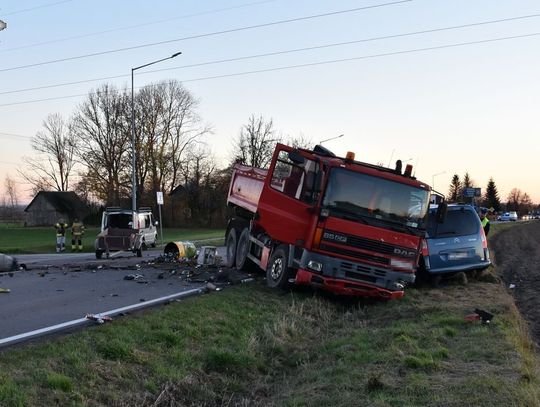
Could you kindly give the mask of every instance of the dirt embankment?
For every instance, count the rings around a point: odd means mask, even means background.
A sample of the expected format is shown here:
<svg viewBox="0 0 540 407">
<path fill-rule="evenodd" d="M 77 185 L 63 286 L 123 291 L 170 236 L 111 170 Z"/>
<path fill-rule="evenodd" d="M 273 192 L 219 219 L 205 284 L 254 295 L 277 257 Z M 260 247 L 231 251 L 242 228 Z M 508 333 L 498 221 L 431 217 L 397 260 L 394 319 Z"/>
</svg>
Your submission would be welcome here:
<svg viewBox="0 0 540 407">
<path fill-rule="evenodd" d="M 494 252 L 496 266 L 509 292 L 514 296 L 517 306 L 530 325 L 531 334 L 536 343 L 540 346 L 540 221 L 534 221 L 529 223 L 512 227 L 498 233 L 489 240 L 490 247 Z"/>
</svg>

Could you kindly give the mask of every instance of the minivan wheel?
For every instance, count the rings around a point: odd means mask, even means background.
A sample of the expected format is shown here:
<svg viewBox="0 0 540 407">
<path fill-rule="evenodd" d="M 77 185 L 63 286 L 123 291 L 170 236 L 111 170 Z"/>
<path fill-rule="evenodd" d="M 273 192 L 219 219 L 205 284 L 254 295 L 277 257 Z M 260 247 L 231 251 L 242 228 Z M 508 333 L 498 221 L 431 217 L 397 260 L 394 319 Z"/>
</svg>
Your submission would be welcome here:
<svg viewBox="0 0 540 407">
<path fill-rule="evenodd" d="M 96 250 L 95 253 L 96 259 L 101 259 L 103 254 L 103 251 L 99 250 Z"/>
</svg>

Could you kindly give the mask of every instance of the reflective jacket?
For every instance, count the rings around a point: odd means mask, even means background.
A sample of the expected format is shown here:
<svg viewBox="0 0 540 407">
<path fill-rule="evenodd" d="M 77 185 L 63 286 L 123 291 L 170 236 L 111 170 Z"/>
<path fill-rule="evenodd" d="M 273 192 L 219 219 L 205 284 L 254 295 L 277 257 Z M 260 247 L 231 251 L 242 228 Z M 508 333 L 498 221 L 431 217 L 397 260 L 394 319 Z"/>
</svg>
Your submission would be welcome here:
<svg viewBox="0 0 540 407">
<path fill-rule="evenodd" d="M 85 228 L 82 222 L 74 222 L 72 225 L 72 235 L 77 236 L 81 236 L 84 234 L 84 230 Z"/>
<path fill-rule="evenodd" d="M 68 225 L 64 223 L 56 223 L 55 226 L 56 232 L 56 236 L 58 237 L 65 236 L 66 230 L 68 227 Z"/>
</svg>

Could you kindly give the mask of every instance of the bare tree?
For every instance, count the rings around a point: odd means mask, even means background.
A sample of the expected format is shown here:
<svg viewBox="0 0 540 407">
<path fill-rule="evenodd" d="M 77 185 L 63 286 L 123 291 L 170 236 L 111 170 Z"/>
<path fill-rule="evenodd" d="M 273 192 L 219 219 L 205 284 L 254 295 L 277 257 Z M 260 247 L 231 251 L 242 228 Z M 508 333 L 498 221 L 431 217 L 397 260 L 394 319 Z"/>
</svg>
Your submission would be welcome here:
<svg viewBox="0 0 540 407">
<path fill-rule="evenodd" d="M 153 193 L 161 189 L 171 191 L 176 187 L 183 164 L 184 153 L 191 144 L 200 141 L 202 137 L 212 130 L 208 127 L 202 125 L 200 117 L 197 113 L 198 101 L 178 81 L 170 81 L 148 86 L 139 92 L 137 100 L 139 114 L 138 118 L 140 131 L 137 132 L 139 157 L 138 176 L 142 189 L 146 187 Z"/>
<path fill-rule="evenodd" d="M 76 139 L 60 114 L 50 114 L 43 122 L 43 130 L 38 132 L 31 140 L 32 148 L 38 155 L 35 157 L 24 157 L 23 160 L 26 164 L 26 168 L 18 170 L 19 174 L 29 183 L 32 185 L 34 192 L 41 190 L 45 190 L 68 191 L 70 184 L 70 177 L 74 170 L 75 162 Z"/>
<path fill-rule="evenodd" d="M 297 136 L 289 136 L 286 138 L 285 143 L 293 147 L 298 148 L 309 149 L 313 149 L 316 143 L 314 142 L 312 138 L 306 136 L 302 133 Z"/>
<path fill-rule="evenodd" d="M 531 199 L 528 194 L 523 192 L 517 188 L 513 188 L 510 192 L 507 197 L 507 205 L 506 203 L 507 210 L 512 210 L 517 212 L 521 214 L 528 212 L 532 208 L 533 204 Z"/>
<path fill-rule="evenodd" d="M 131 137 L 129 121 L 129 106 L 127 93 L 116 90 L 113 86 L 105 84 L 97 90 L 90 93 L 87 98 L 78 108 L 73 118 L 72 125 L 73 130 L 80 141 L 77 150 L 77 156 L 86 169 L 83 175 L 86 184 L 92 188 L 92 194 L 109 205 L 119 205 L 122 199 L 127 199 L 130 195 L 131 178 L 130 163 L 131 154 L 130 143 Z"/>
<path fill-rule="evenodd" d="M 233 151 L 233 160 L 248 165 L 261 168 L 266 168 L 270 163 L 276 143 L 281 142 L 281 137 L 275 134 L 272 118 L 268 122 L 261 116 L 256 118 L 253 114 L 249 119 L 247 124 L 242 127 L 238 136 L 234 142 Z"/>
<path fill-rule="evenodd" d="M 5 178 L 4 182 L 4 186 L 5 194 L 3 201 L 4 213 L 4 217 L 13 221 L 15 220 L 18 204 L 19 206 L 19 196 L 17 186 L 17 182 L 8 174 Z"/>
</svg>

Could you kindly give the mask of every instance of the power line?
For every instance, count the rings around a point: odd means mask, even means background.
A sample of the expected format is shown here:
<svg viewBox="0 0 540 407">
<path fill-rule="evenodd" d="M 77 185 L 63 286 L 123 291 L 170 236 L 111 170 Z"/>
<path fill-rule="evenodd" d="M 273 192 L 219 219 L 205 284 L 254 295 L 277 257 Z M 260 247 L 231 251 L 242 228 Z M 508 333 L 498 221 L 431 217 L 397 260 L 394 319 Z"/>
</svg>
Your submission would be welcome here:
<svg viewBox="0 0 540 407">
<path fill-rule="evenodd" d="M 216 9 L 196 13 L 188 14 L 172 18 L 165 19 L 144 23 L 116 28 L 100 31 L 52 40 L 35 43 L 22 46 L 4 49 L 0 50 L 0 53 L 30 48 L 62 42 L 78 39 L 86 38 L 115 32 L 128 30 L 148 26 L 165 23 L 178 20 L 183 19 L 217 13 L 266 3 L 278 1 L 276 0 L 263 0 L 254 2 L 241 4 L 240 5 Z"/>
<path fill-rule="evenodd" d="M 533 37 L 540 35 L 540 32 L 526 34 L 473 41 L 436 46 L 383 53 L 346 58 L 322 61 L 317 62 L 270 68 L 265 69 L 226 74 L 181 80 L 182 83 L 224 78 L 269 72 L 292 69 L 346 62 L 367 59 L 368 59 L 421 52 L 472 45 L 483 44 L 507 40 Z M 55 100 L 65 99 L 85 96 L 88 94 L 79 94 L 75 95 L 62 96 L 9 103 L 4 104 L 0 104 L 0 107 L 11 106 L 32 103 Z M 140 89 L 153 86 L 154 85 L 147 85 L 136 88 Z"/>
<path fill-rule="evenodd" d="M 61 0 L 63 1 L 59 1 L 42 5 L 24 9 L 13 11 L 14 12 L 3 13 L 2 12 L 3 16 L 8 16 L 22 13 L 35 10 L 49 7 L 65 3 L 75 1 L 73 0 Z"/>
<path fill-rule="evenodd" d="M 204 62 L 167 68 L 152 70 L 141 73 L 146 74 L 173 70 L 196 67 L 215 64 L 272 56 L 333 47 L 373 41 L 403 37 L 452 30 L 505 22 L 536 17 L 540 17 L 540 13 L 507 18 L 466 24 L 461 25 L 444 27 L 391 35 L 381 36 L 349 41 L 319 45 L 309 47 L 278 51 L 218 60 Z M 117 75 L 55 84 L 13 90 L 0 92 L 0 95 L 19 93 L 29 91 L 46 89 L 98 81 L 123 78 L 131 76 L 128 74 Z"/>
<path fill-rule="evenodd" d="M 241 27 L 237 28 L 206 33 L 174 39 L 128 47 L 121 48 L 76 56 L 46 61 L 30 64 L 0 69 L 0 72 L 4 72 L 33 67 L 86 58 L 137 49 L 187 40 L 213 36 L 265 27 L 295 22 L 348 13 L 370 9 L 393 5 L 410 2 L 414 0 L 400 0 L 395 2 L 384 3 L 356 8 L 325 13 L 314 15 L 295 18 L 248 26 Z"/>
<path fill-rule="evenodd" d="M 32 137 L 18 134 L 2 132 L 0 132 L 0 137 L 6 137 L 13 138 L 11 137 L 27 139 L 32 139 Z"/>
</svg>

